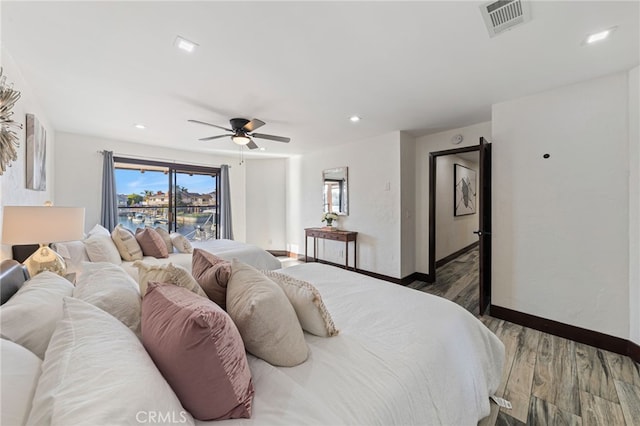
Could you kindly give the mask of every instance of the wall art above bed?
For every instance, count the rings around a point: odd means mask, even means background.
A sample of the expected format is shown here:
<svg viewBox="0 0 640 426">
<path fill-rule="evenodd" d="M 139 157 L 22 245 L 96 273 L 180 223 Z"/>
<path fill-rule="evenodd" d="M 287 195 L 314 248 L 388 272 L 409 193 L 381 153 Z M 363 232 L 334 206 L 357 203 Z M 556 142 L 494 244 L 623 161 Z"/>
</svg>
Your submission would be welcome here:
<svg viewBox="0 0 640 426">
<path fill-rule="evenodd" d="M 27 174 L 26 179 L 26 185 L 27 189 L 33 189 L 39 191 L 46 191 L 46 131 L 34 114 L 26 114 L 26 170 Z"/>
<path fill-rule="evenodd" d="M 12 118 L 14 105 L 20 97 L 20 92 L 13 89 L 13 84 L 7 84 L 2 68 L 0 68 L 0 175 L 2 175 L 12 161 L 16 161 L 18 156 L 17 151 L 19 145 L 18 136 L 14 129 L 22 129 L 22 124 L 15 122 Z"/>
</svg>

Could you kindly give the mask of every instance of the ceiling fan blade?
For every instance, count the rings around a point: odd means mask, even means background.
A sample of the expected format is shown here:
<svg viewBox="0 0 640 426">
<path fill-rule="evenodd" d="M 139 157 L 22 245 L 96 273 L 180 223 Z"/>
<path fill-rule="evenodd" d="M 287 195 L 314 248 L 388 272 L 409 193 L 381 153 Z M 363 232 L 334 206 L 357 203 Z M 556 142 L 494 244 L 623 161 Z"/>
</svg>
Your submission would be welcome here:
<svg viewBox="0 0 640 426">
<path fill-rule="evenodd" d="M 220 138 L 232 136 L 233 135 L 216 135 L 218 136 L 214 136 L 198 139 L 201 141 L 207 141 Z"/>
<path fill-rule="evenodd" d="M 252 139 L 246 146 L 250 149 L 257 149 L 258 147 Z"/>
<path fill-rule="evenodd" d="M 241 128 L 247 132 L 252 132 L 260 127 L 261 127 L 267 123 L 255 118 L 248 122 Z"/>
<path fill-rule="evenodd" d="M 257 138 L 265 139 L 275 141 L 287 143 L 290 142 L 291 139 L 287 137 L 284 137 L 266 134 L 256 133 L 254 133 L 249 136 L 251 136 Z"/>
<path fill-rule="evenodd" d="M 213 124 L 201 121 L 195 120 L 191 120 L 191 118 L 188 122 L 201 124 L 210 126 L 218 128 L 226 131 L 233 132 L 233 130 L 220 126 Z"/>
</svg>

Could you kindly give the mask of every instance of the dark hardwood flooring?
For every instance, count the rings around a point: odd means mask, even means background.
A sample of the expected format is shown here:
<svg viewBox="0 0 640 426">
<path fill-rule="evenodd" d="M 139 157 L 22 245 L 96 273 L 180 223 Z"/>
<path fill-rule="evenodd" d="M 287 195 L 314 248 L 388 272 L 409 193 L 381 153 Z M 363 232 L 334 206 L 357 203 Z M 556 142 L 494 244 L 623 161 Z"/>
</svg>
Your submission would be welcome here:
<svg viewBox="0 0 640 426">
<path fill-rule="evenodd" d="M 565 339 L 485 315 L 479 319 L 500 338 L 506 349 L 506 358 L 501 384 L 495 394 L 512 402 L 513 408 L 509 410 L 499 407 L 491 401 L 491 414 L 479 422 L 480 426 L 507 425 L 567 425 L 640 426 L 640 365 L 627 357 Z M 478 250 L 474 249 L 437 269 L 436 282 L 430 285 L 419 281 L 412 282 L 409 287 L 452 300 L 478 316 Z"/>
</svg>

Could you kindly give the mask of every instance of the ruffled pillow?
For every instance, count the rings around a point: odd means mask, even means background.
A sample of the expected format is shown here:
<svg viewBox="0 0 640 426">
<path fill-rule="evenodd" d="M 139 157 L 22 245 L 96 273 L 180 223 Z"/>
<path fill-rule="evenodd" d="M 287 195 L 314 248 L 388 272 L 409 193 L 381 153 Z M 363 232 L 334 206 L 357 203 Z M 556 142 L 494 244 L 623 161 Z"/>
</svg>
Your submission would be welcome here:
<svg viewBox="0 0 640 426">
<path fill-rule="evenodd" d="M 282 288 L 293 307 L 303 330 L 315 335 L 322 337 L 329 337 L 337 335 L 339 331 L 336 327 L 327 309 L 317 288 L 310 283 L 289 276 L 278 272 L 270 271 L 262 271 L 266 276 L 276 283 Z"/>
</svg>

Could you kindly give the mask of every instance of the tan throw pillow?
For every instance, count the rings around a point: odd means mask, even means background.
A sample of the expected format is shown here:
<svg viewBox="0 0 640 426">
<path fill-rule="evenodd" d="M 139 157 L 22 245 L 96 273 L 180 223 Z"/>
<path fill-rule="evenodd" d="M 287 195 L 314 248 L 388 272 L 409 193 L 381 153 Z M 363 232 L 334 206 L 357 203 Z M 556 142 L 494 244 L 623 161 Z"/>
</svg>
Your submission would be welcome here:
<svg viewBox="0 0 640 426">
<path fill-rule="evenodd" d="M 150 282 L 170 283 L 180 287 L 183 287 L 202 297 L 207 298 L 207 296 L 198 283 L 185 268 L 171 263 L 164 265 L 150 265 L 141 261 L 137 261 L 132 265 L 138 268 L 138 280 L 141 293 L 143 297 L 146 295 L 148 284 Z"/>
<path fill-rule="evenodd" d="M 121 256 L 115 244 L 110 236 L 96 235 L 84 240 L 85 248 L 89 259 L 93 262 L 109 262 L 118 265 L 122 263 Z"/>
<path fill-rule="evenodd" d="M 143 228 L 145 229 L 137 228 L 135 237 L 141 248 L 144 256 L 151 256 L 157 258 L 168 258 L 168 253 L 167 248 L 161 236 L 152 228 Z"/>
<path fill-rule="evenodd" d="M 175 232 L 170 234 L 171 241 L 176 250 L 181 253 L 193 253 L 193 248 L 191 244 L 188 239 L 181 234 Z"/>
<path fill-rule="evenodd" d="M 116 246 L 121 257 L 126 261 L 142 260 L 143 256 L 142 250 L 133 233 L 120 225 L 117 225 L 111 234 L 111 237 Z"/>
<path fill-rule="evenodd" d="M 231 262 L 220 258 L 204 250 L 199 249 L 195 249 L 192 256 L 192 275 L 205 292 L 210 299 L 226 310 L 226 302 L 227 286 L 231 273 Z"/>
<path fill-rule="evenodd" d="M 339 331 L 336 327 L 327 309 L 317 288 L 310 283 L 289 276 L 275 271 L 261 271 L 268 277 L 282 288 L 293 307 L 303 330 L 320 337 L 329 337 L 337 335 Z"/>
<path fill-rule="evenodd" d="M 232 263 L 232 271 L 227 290 L 227 311 L 237 327 L 244 342 L 247 351 L 273 365 L 278 366 L 292 367 L 303 362 L 307 359 L 309 351 L 305 341 L 302 329 L 297 319 L 296 314 L 287 297 L 279 286 L 257 270 L 234 259 Z"/>
<path fill-rule="evenodd" d="M 167 248 L 167 250 L 169 254 L 173 253 L 174 249 L 172 241 L 170 235 L 168 231 L 161 227 L 156 227 L 155 230 L 161 237 L 163 240 Z"/>
</svg>

